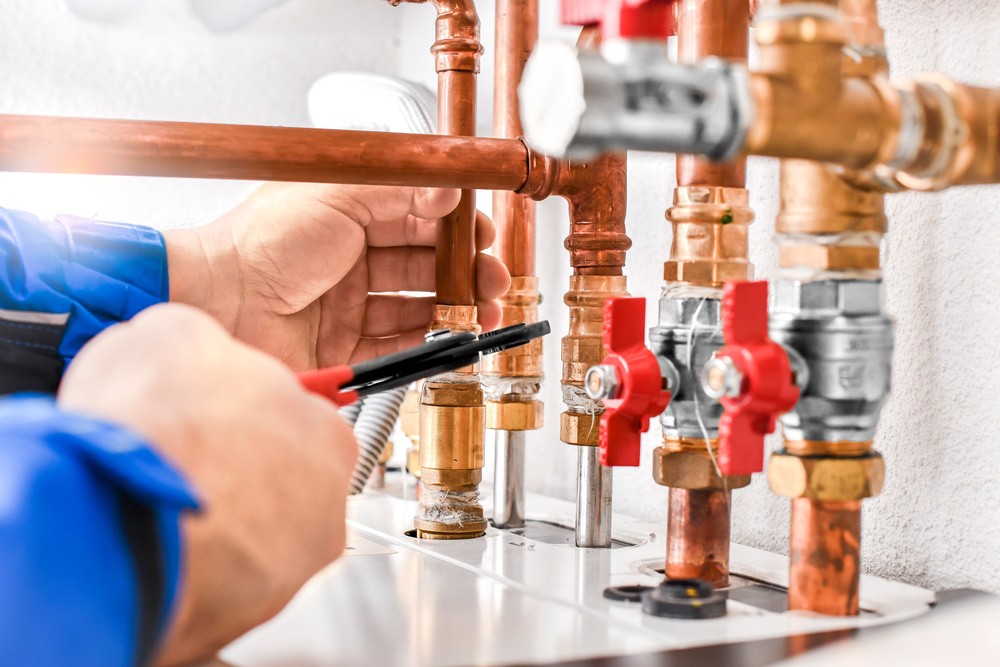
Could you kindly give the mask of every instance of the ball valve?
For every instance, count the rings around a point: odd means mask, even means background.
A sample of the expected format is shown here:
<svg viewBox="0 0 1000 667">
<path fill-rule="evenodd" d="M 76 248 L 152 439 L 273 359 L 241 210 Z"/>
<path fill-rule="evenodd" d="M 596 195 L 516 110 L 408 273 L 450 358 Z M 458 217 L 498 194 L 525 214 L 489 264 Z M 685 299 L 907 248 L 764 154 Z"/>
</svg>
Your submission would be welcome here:
<svg viewBox="0 0 1000 667">
<path fill-rule="evenodd" d="M 767 281 L 752 282 L 734 281 L 725 285 L 722 303 L 722 322 L 724 346 L 702 370 L 702 386 L 706 393 L 722 403 L 724 412 L 719 424 L 719 467 L 724 476 L 746 475 L 762 471 L 764 464 L 764 436 L 775 430 L 777 418 L 796 404 L 801 390 L 796 384 L 789 355 L 783 347 L 770 339 L 768 330 Z"/>
<path fill-rule="evenodd" d="M 563 24 L 584 26 L 599 24 L 601 28 L 602 39 L 607 40 L 616 38 L 629 39 L 665 39 L 674 34 L 674 0 L 561 0 L 561 20 Z"/>
<path fill-rule="evenodd" d="M 640 434 L 648 430 L 650 418 L 657 416 L 665 410 L 670 400 L 669 382 L 659 359 L 645 346 L 645 298 L 614 298 L 606 301 L 604 308 L 604 343 L 606 356 L 602 363 L 589 369 L 585 378 L 585 389 L 591 398 L 604 400 L 605 410 L 601 417 L 599 432 L 600 460 L 604 466 L 638 466 L 640 461 Z"/>
</svg>

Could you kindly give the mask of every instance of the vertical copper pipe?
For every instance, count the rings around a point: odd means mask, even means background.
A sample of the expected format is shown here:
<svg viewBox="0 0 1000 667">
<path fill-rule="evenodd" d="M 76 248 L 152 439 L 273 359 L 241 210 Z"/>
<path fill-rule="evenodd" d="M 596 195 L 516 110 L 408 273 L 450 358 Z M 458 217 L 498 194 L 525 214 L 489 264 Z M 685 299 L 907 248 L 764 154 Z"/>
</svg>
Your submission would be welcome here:
<svg viewBox="0 0 1000 667">
<path fill-rule="evenodd" d="M 789 594 L 788 601 L 790 610 L 801 610 L 835 616 L 857 615 L 859 610 L 860 546 L 861 524 L 861 501 L 818 501 L 802 498 L 792 499 Z"/>
<path fill-rule="evenodd" d="M 664 275 L 669 282 L 719 288 L 726 280 L 747 278 L 750 272 L 748 261 L 747 227 L 754 218 L 747 201 L 745 158 L 721 165 L 697 156 L 677 155 L 677 187 L 674 198 L 675 206 L 666 213 L 674 228 L 673 244 Z M 690 489 L 670 488 L 668 499 L 668 525 L 665 573 L 668 578 L 702 578 L 718 588 L 729 584 L 729 556 L 731 491 L 714 488 Z M 677 15 L 678 61 L 685 63 L 698 62 L 710 56 L 746 62 L 749 46 L 749 23 L 751 7 L 747 0 L 679 0 L 676 5 Z M 701 447 L 697 454 L 708 456 Z"/>
<path fill-rule="evenodd" d="M 438 134 L 458 136 L 474 136 L 476 131 L 476 94 L 479 59 L 482 52 L 479 30 L 479 20 L 473 0 L 433 0 L 438 12 L 436 24 L 437 39 L 431 51 L 435 54 L 438 76 Z M 452 306 L 470 306 L 475 304 L 475 229 L 476 207 L 474 190 L 463 190 L 460 203 L 456 209 L 439 223 L 437 233 L 436 278 L 438 304 Z"/>
<path fill-rule="evenodd" d="M 665 576 L 671 579 L 682 579 L 697 578 L 707 581 L 717 588 L 728 586 L 729 580 L 730 516 L 731 492 L 711 489 L 697 490 L 670 488 Z"/>
<path fill-rule="evenodd" d="M 496 23 L 494 119 L 494 133 L 496 137 L 517 138 L 523 134 L 520 119 L 517 89 L 525 64 L 537 41 L 538 33 L 538 0 L 497 0 Z M 498 192 L 493 194 L 493 216 L 497 229 L 496 254 L 506 265 L 514 277 L 535 275 L 535 202 L 527 197 L 510 192 Z"/>
<path fill-rule="evenodd" d="M 718 57 L 737 62 L 746 62 L 748 56 L 749 40 L 750 3 L 745 0 L 681 0 L 677 5 L 677 28 L 678 62 L 693 63 L 710 56 Z M 677 155 L 677 181 L 679 186 L 700 185 L 740 188 L 745 186 L 746 159 L 740 159 L 730 163 L 715 163 L 702 157 L 687 155 Z"/>
</svg>

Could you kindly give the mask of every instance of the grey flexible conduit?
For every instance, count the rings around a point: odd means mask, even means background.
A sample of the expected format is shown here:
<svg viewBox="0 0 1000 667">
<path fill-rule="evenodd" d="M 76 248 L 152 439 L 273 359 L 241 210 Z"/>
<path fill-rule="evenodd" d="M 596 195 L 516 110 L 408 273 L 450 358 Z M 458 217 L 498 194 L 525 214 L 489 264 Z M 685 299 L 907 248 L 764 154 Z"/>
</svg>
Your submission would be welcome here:
<svg viewBox="0 0 1000 667">
<path fill-rule="evenodd" d="M 354 425 L 354 433 L 359 445 L 359 456 L 353 472 L 349 491 L 351 495 L 360 494 L 383 453 L 390 435 L 399 416 L 402 403 L 406 394 L 406 388 L 402 387 L 367 396 L 364 400 Z"/>
</svg>

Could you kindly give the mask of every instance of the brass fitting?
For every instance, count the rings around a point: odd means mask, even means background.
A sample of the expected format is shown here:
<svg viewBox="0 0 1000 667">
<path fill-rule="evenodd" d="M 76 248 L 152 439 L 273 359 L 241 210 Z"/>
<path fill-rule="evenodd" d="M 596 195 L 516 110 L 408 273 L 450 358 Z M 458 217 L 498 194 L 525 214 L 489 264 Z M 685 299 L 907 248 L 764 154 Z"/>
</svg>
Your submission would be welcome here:
<svg viewBox="0 0 1000 667">
<path fill-rule="evenodd" d="M 674 228 L 670 260 L 664 264 L 664 279 L 668 282 L 714 287 L 721 287 L 726 281 L 752 279 L 752 266 L 748 260 L 748 228 L 755 216 L 749 205 L 748 191 L 744 188 L 691 185 L 676 188 L 674 192 L 674 206 L 667 210 L 666 216 Z"/>
<path fill-rule="evenodd" d="M 482 375 L 510 378 L 508 377 L 539 377 L 543 376 L 542 361 L 542 339 L 538 338 L 525 345 L 485 357 L 482 364 Z M 538 278 L 534 276 L 517 276 L 511 278 L 511 288 L 500 300 L 502 311 L 501 326 L 510 326 L 515 324 L 537 322 L 539 297 Z"/>
<path fill-rule="evenodd" d="M 652 474 L 655 482 L 663 486 L 692 490 L 730 490 L 749 486 L 751 479 L 749 475 L 722 477 L 705 447 L 704 441 L 664 437 L 664 446 L 654 449 Z M 710 444 L 715 452 L 717 445 L 717 440 L 712 439 Z"/>
<path fill-rule="evenodd" d="M 464 539 L 484 535 L 486 525 L 483 510 L 478 501 L 478 485 L 482 479 L 485 407 L 476 365 L 451 373 L 452 381 L 425 381 L 421 390 L 419 412 L 419 464 L 422 489 L 419 514 L 414 522 L 419 537 L 434 539 Z M 431 330 L 447 329 L 456 332 L 479 332 L 476 306 L 435 305 Z"/>
<path fill-rule="evenodd" d="M 880 493 L 884 482 L 885 469 L 883 457 L 877 452 L 857 457 L 803 457 L 776 451 L 772 456 L 767 469 L 767 476 L 770 487 L 774 493 L 791 498 L 803 498 L 819 501 L 851 501 L 872 497 Z"/>
<path fill-rule="evenodd" d="M 482 478 L 484 426 L 485 411 L 482 390 L 478 382 L 449 382 L 427 381 L 423 386 L 420 408 L 420 446 L 419 461 L 423 490 L 419 515 L 414 521 L 419 536 L 434 539 L 464 539 L 483 535 L 487 524 L 478 501 L 478 485 Z"/>
<path fill-rule="evenodd" d="M 563 298 L 570 311 L 569 335 L 562 339 L 562 385 L 575 388 L 567 391 L 575 391 L 587 405 L 581 406 L 570 404 L 560 419 L 560 437 L 563 442 L 577 445 L 594 446 L 598 444 L 598 422 L 604 406 L 590 402 L 583 393 L 582 389 L 587 369 L 603 361 L 604 353 L 602 340 L 604 303 L 608 298 L 627 296 L 625 276 L 617 275 L 572 275 L 570 279 L 570 289 Z"/>
<path fill-rule="evenodd" d="M 535 430 L 541 428 L 543 424 L 543 404 L 535 399 L 519 400 L 516 395 L 507 394 L 498 401 L 487 401 L 486 406 L 485 428 L 502 430 L 517 431 Z"/>
</svg>

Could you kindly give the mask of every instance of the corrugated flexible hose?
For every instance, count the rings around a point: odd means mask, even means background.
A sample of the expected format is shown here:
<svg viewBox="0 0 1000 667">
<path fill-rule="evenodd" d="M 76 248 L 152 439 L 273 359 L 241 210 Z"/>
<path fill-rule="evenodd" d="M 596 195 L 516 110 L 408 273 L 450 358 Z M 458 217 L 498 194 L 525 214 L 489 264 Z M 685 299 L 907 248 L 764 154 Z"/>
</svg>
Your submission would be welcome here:
<svg viewBox="0 0 1000 667">
<path fill-rule="evenodd" d="M 350 487 L 350 495 L 361 493 L 384 451 L 390 435 L 398 418 L 406 392 L 405 387 L 370 395 L 364 399 L 354 425 L 354 433 L 359 445 L 359 456 L 353 472 Z"/>
</svg>

